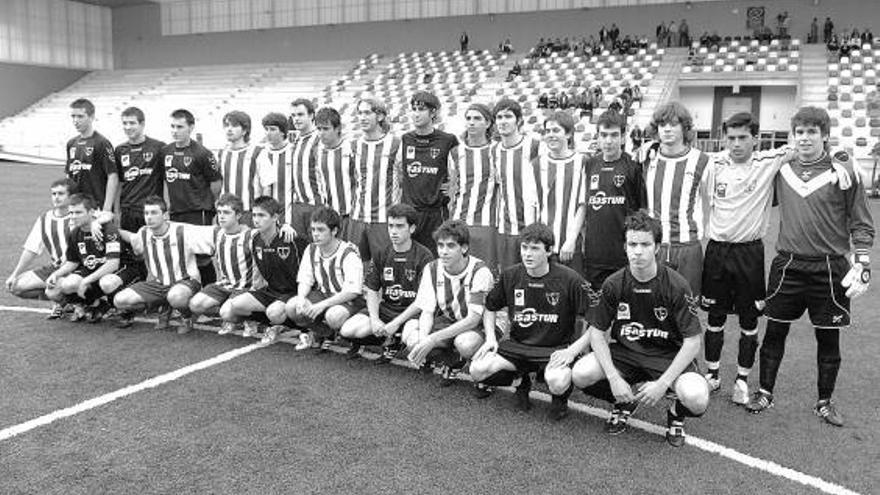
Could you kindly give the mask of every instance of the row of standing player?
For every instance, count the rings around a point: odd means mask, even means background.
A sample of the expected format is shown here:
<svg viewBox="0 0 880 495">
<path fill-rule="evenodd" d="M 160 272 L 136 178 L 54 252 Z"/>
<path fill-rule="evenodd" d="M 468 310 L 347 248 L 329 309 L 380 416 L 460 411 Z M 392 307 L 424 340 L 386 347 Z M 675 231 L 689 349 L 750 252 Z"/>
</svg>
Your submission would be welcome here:
<svg viewBox="0 0 880 495">
<path fill-rule="evenodd" d="M 744 379 L 748 373 L 748 354 L 754 356 L 756 345 L 756 316 L 749 314 L 754 301 L 763 300 L 763 263 L 759 274 L 757 263 L 741 267 L 732 266 L 730 260 L 745 259 L 763 259 L 759 241 L 764 232 L 770 202 L 768 193 L 773 183 L 784 182 L 806 200 L 814 192 L 825 189 L 829 177 L 859 178 L 851 169 L 839 165 L 825 153 L 824 140 L 828 137 L 827 114 L 817 109 L 804 109 L 800 119 L 815 141 L 818 136 L 818 144 L 805 145 L 804 150 L 815 154 L 809 159 L 819 159 L 819 170 L 799 170 L 801 179 L 808 187 L 789 180 L 796 174 L 790 170 L 795 165 L 784 166 L 783 152 L 767 154 L 752 161 L 752 149 L 740 144 L 739 158 L 732 153 L 712 163 L 706 155 L 688 146 L 693 124 L 688 111 L 674 102 L 659 108 L 652 123 L 659 132 L 660 146 L 646 147 L 644 177 L 648 184 L 646 191 L 648 209 L 663 222 L 665 244 L 661 248 L 664 261 L 684 274 L 697 293 L 705 277 L 715 282 L 705 284 L 703 302 L 710 307 L 710 331 L 707 337 L 706 355 L 710 370 L 709 377 L 714 389 L 718 366 L 716 354 L 720 355 L 720 346 L 717 338 L 728 310 L 735 309 L 740 315 L 742 328 L 740 367 L 733 397 L 742 403 Z M 535 166 L 535 160 L 539 159 L 536 142 L 518 132 L 522 117 L 515 102 L 503 100 L 490 113 L 487 108 L 471 107 L 466 115 L 469 125 L 463 149 L 469 149 L 468 142 L 473 135 L 471 121 L 482 121 L 489 125 L 494 118 L 502 142 L 494 146 L 484 143 L 497 189 L 498 207 L 488 209 L 497 213 L 497 232 L 475 231 L 471 239 L 479 239 L 481 233 L 499 246 L 499 250 L 484 250 L 490 255 L 497 251 L 499 259 L 507 259 L 512 252 L 515 260 L 516 238 L 508 233 L 520 229 L 529 210 L 528 188 L 523 186 L 532 175 L 522 170 L 535 171 L 536 183 L 540 181 L 539 166 Z M 857 206 L 852 213 L 835 211 L 833 216 L 823 216 L 820 227 L 850 225 L 853 242 L 861 279 L 869 278 L 867 250 L 873 239 L 873 227 L 859 186 L 852 189 L 845 203 Z M 611 197 L 602 190 L 603 172 L 616 172 L 612 167 L 600 166 L 599 173 L 584 173 L 590 214 L 625 204 L 626 199 Z M 848 309 L 832 298 L 835 308 L 846 309 L 842 314 L 832 314 L 811 298 L 809 308 L 812 314 L 830 313 L 812 320 L 817 327 L 834 329 L 848 323 Z M 803 256 L 829 256 L 838 261 L 850 251 L 850 246 L 841 246 L 839 234 L 833 243 L 819 242 L 808 246 L 806 255 L 796 248 L 785 253 Z M 357 107 L 363 123 L 370 123 L 369 115 L 373 113 L 374 121 L 379 121 L 382 114 L 379 102 L 364 100 Z M 754 139 L 758 130 L 752 121 L 740 118 L 739 125 L 730 126 L 740 138 Z M 791 307 L 782 303 L 781 315 L 770 321 L 795 319 L 807 307 L 799 300 Z M 710 242 L 706 256 L 706 277 L 702 275 L 703 255 L 699 242 L 703 237 L 703 220 L 708 217 Z M 437 109 L 423 102 L 429 97 L 413 98 L 413 113 L 426 112 L 432 121 Z M 361 226 L 362 238 L 371 240 L 384 234 L 384 224 Z M 420 164 L 406 168 L 406 176 L 440 170 Z M 588 262 L 584 270 L 595 288 L 599 286 L 602 274 L 590 274 L 596 264 Z M 618 187 L 626 183 L 626 174 L 605 174 L 610 182 Z M 820 386 L 820 405 L 830 405 L 828 386 Z M 766 403 L 773 381 L 762 378 L 762 387 L 767 393 L 758 398 Z M 605 224 L 590 232 L 603 232 L 610 227 L 620 229 L 621 221 Z M 792 125 L 796 138 L 808 141 L 808 132 Z M 475 174 L 464 166 L 458 177 L 474 178 Z M 623 236 L 604 236 L 612 246 Z M 820 362 L 823 348 L 835 350 L 837 338 L 832 345 L 820 345 Z M 494 181 L 470 180 L 472 185 L 490 184 Z M 586 235 L 587 253 L 592 240 L 599 236 Z M 548 149 L 552 149 L 553 132 L 548 132 Z M 819 339 L 837 332 L 816 332 Z M 827 197 L 816 203 L 827 210 Z M 825 173 L 824 169 L 833 167 L 838 172 L 833 174 Z M 708 202 L 708 215 L 704 215 L 703 199 Z M 778 290 L 785 284 L 775 287 L 774 295 L 785 296 Z M 398 168 L 390 165 L 383 170 L 391 170 L 390 176 Z M 563 260 L 567 257 L 565 249 L 558 249 Z M 835 275 L 839 281 L 845 278 L 843 273 Z M 480 203 L 471 198 L 466 204 Z M 569 214 L 571 209 L 556 208 Z M 452 166 L 450 175 L 454 176 L 456 168 Z M 729 250 L 736 250 L 739 254 L 730 255 Z M 551 118 L 545 126 L 554 126 Z M 452 185 L 466 180 L 450 181 Z M 558 244 L 559 248 L 566 246 L 564 241 Z M 431 217 L 422 210 L 423 218 Z M 820 180 L 810 182 L 814 175 Z M 523 220 L 510 223 L 511 218 Z M 560 181 L 564 186 L 572 181 Z M 463 198 L 467 190 L 456 197 Z M 368 124 L 363 131 L 367 137 Z M 474 241 L 474 249 L 480 244 Z M 603 146 L 603 161 L 606 154 Z M 408 147 L 405 154 L 410 155 Z"/>
</svg>

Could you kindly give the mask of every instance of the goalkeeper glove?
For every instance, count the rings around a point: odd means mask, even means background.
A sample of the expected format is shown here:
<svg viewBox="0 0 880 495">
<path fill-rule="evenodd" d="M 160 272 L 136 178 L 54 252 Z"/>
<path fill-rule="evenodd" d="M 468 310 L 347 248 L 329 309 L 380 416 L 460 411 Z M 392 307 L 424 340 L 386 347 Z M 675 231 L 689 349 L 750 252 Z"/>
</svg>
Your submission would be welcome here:
<svg viewBox="0 0 880 495">
<path fill-rule="evenodd" d="M 870 267 L 870 261 L 868 255 L 863 254 L 851 255 L 850 260 L 851 268 L 842 280 L 841 285 L 847 289 L 845 294 L 849 299 L 854 299 L 862 295 L 867 291 L 870 281 L 871 276 Z"/>
</svg>

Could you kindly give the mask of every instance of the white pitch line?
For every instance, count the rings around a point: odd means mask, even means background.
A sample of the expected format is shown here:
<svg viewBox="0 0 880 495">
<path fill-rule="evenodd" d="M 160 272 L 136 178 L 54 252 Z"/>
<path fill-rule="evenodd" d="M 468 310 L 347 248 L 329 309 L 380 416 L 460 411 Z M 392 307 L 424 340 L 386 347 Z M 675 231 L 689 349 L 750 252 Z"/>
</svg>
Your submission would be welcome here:
<svg viewBox="0 0 880 495">
<path fill-rule="evenodd" d="M 210 359 L 120 390 L 15 426 L 0 431 L 0 442 L 29 430 L 101 405 L 137 392 L 169 382 L 196 371 L 221 363 L 268 345 L 257 343 L 222 354 Z M 862 495 L 845 487 L 781 465 L 777 463 L 752 456 L 714 442 L 693 436 L 686 435 L 686 443 L 696 448 L 734 461 L 751 468 L 807 486 L 832 495 Z M 586 404 L 570 401 L 569 407 L 579 412 L 605 420 L 609 415 L 608 411 Z M 667 432 L 665 427 L 639 419 L 631 418 L 628 423 L 632 427 L 650 433 L 662 436 Z M 49 313 L 49 309 L 12 306 L 0 306 L 0 311 L 43 313 Z M 530 396 L 541 401 L 549 403 L 551 399 L 550 395 L 537 391 L 532 391 Z M 393 364 L 405 367 L 412 367 L 409 362 L 397 360 Z M 277 342 L 293 342 L 283 338 Z M 508 390 L 514 390 L 510 387 L 499 387 Z M 345 352 L 337 349 L 336 352 Z"/>
</svg>

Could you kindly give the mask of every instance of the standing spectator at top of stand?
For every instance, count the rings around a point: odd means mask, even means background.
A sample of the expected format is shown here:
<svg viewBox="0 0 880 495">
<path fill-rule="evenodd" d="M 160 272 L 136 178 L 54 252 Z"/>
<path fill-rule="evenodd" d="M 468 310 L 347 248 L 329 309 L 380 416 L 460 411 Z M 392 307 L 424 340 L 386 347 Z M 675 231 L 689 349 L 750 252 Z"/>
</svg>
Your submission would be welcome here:
<svg viewBox="0 0 880 495">
<path fill-rule="evenodd" d="M 460 50 L 463 52 L 468 50 L 469 48 L 469 37 L 465 30 L 461 34 L 459 41 L 460 43 Z"/>
</svg>

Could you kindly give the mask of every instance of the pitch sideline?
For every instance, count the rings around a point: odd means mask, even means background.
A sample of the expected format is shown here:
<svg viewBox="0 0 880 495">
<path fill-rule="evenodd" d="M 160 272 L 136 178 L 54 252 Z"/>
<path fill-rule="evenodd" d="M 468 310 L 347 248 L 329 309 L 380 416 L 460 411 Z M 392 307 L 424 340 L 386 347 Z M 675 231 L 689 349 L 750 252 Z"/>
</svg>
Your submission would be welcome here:
<svg viewBox="0 0 880 495">
<path fill-rule="evenodd" d="M 98 407 L 141 391 L 156 387 L 183 377 L 193 373 L 236 358 L 272 344 L 263 344 L 258 342 L 223 353 L 211 358 L 115 391 L 45 415 L 17 425 L 0 430 L 0 442 L 4 441 L 31 430 Z M 754 457 L 711 441 L 689 435 L 685 437 L 687 444 L 709 453 L 713 453 L 741 464 L 833 495 L 860 495 L 859 493 L 842 486 L 802 472 L 786 467 L 774 462 Z M 667 428 L 642 420 L 631 418 L 628 425 L 646 432 L 663 436 Z M 589 405 L 570 401 L 570 408 L 585 414 L 602 419 L 609 417 L 607 411 Z M 25 312 L 45 314 L 49 313 L 49 309 L 15 306 L 0 306 L 0 311 L 15 312 Z M 551 398 L 548 394 L 532 390 L 531 397 L 549 403 Z M 208 331 L 216 331 L 212 327 L 196 324 L 196 328 Z M 411 367 L 408 362 L 394 362 L 399 366 Z M 291 342 L 283 338 L 277 342 Z M 336 348 L 335 352 L 344 352 Z"/>
</svg>

